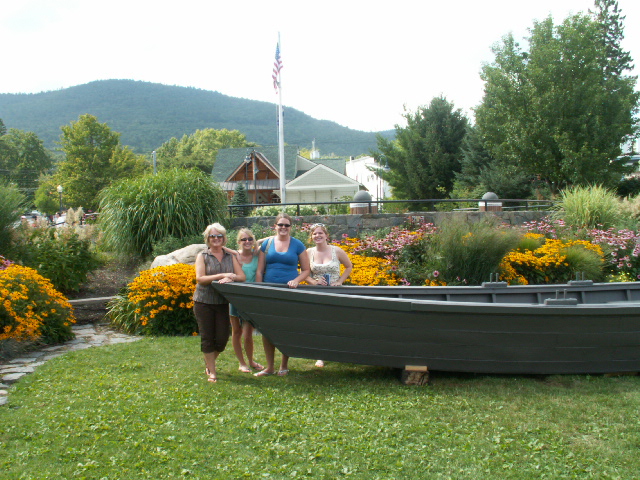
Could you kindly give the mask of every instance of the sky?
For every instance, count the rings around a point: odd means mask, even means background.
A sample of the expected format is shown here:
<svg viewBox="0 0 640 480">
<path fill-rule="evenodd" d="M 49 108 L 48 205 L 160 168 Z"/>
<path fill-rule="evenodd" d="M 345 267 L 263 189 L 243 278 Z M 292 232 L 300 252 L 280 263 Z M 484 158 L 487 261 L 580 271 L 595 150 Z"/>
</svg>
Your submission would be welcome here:
<svg viewBox="0 0 640 480">
<path fill-rule="evenodd" d="M 0 93 L 35 93 L 60 89 L 104 79 L 129 79 L 210 90 L 235 97 L 278 103 L 271 76 L 278 35 L 281 42 L 282 103 L 318 119 L 331 120 L 355 130 L 382 131 L 403 123 L 404 107 L 413 112 L 441 94 L 472 118 L 472 109 L 481 102 L 484 87 L 479 75 L 483 64 L 493 60 L 491 47 L 509 32 L 522 42 L 535 22 L 551 15 L 557 25 L 569 15 L 593 9 L 593 0 L 536 0 L 527 2 L 508 0 L 397 0 L 390 2 L 351 0 L 312 2 L 303 1 L 227 0 L 18 0 L 4 2 L 0 11 L 0 43 L 2 47 Z M 626 18 L 624 48 L 630 52 L 637 65 L 640 60 L 640 0 L 617 0 Z"/>
</svg>

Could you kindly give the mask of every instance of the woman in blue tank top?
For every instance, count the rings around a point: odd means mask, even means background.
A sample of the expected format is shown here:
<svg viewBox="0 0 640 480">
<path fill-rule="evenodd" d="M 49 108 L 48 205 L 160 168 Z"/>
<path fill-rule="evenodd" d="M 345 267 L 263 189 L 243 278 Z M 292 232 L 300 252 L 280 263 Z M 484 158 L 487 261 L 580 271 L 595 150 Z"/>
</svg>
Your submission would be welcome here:
<svg viewBox="0 0 640 480">
<path fill-rule="evenodd" d="M 282 211 L 276 218 L 274 227 L 276 235 L 263 242 L 260 248 L 258 267 L 256 274 L 256 282 L 263 282 L 287 284 L 291 288 L 296 288 L 300 282 L 306 279 L 310 272 L 309 260 L 304 244 L 290 235 L 292 223 L 291 217 Z M 275 347 L 263 334 L 263 343 L 267 365 L 265 369 L 255 374 L 256 376 L 275 375 Z M 283 354 L 278 375 L 283 376 L 288 374 L 288 357 Z"/>
</svg>

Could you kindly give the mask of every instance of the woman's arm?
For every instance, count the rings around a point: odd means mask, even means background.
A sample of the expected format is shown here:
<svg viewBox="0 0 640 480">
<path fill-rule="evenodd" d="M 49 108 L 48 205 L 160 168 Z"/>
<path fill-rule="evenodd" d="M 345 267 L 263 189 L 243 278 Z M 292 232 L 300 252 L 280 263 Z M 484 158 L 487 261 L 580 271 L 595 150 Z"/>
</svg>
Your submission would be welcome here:
<svg viewBox="0 0 640 480">
<path fill-rule="evenodd" d="M 263 242 L 275 237 L 271 236 L 268 236 L 260 239 L 256 239 L 256 248 L 254 248 L 254 253 L 253 251 L 254 256 L 257 256 L 261 250 L 260 247 Z"/>
<path fill-rule="evenodd" d="M 256 273 L 256 282 L 263 282 L 263 275 L 265 268 L 265 254 L 264 252 L 260 250 L 259 253 L 258 261 L 258 265 Z"/>
<path fill-rule="evenodd" d="M 312 277 L 312 272 L 310 267 L 310 273 L 308 277 L 307 277 L 305 281 L 310 285 L 317 285 L 320 283 Z M 307 255 L 307 257 L 309 260 L 311 248 L 315 248 L 313 247 L 306 249 Z"/>
<path fill-rule="evenodd" d="M 340 277 L 336 282 L 332 283 L 332 285 L 342 285 L 350 275 L 352 271 L 353 267 L 352 263 L 347 254 L 340 247 L 336 247 L 336 253 L 337 257 L 341 264 L 345 266 L 345 270 Z"/>
<path fill-rule="evenodd" d="M 299 254 L 300 274 L 296 278 L 288 282 L 288 286 L 291 288 L 296 288 L 300 282 L 304 280 L 309 276 L 310 272 L 310 267 L 308 255 L 306 250 L 304 250 Z"/>
<path fill-rule="evenodd" d="M 196 259 L 195 265 L 196 275 L 196 283 L 203 285 L 208 285 L 215 281 L 220 281 L 226 278 L 230 279 L 226 281 L 232 281 L 234 280 L 230 277 L 236 275 L 233 273 L 222 273 L 210 275 L 206 275 L 206 268 L 203 254 L 199 254 Z"/>
<path fill-rule="evenodd" d="M 240 264 L 235 256 L 232 257 L 234 272 L 225 274 L 226 276 L 222 279 L 219 280 L 219 283 L 229 283 L 235 281 L 242 282 L 246 280 L 246 276 Z"/>
<path fill-rule="evenodd" d="M 235 250 L 229 248 L 225 246 L 222 247 L 222 248 L 225 252 L 230 254 L 234 256 L 236 258 L 238 258 L 239 254 L 239 252 Z"/>
</svg>

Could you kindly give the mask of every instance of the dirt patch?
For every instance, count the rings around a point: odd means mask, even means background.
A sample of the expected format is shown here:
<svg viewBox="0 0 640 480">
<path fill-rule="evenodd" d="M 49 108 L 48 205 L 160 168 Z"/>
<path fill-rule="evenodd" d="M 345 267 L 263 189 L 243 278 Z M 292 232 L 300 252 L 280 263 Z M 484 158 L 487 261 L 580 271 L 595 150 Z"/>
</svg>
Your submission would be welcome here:
<svg viewBox="0 0 640 480">
<path fill-rule="evenodd" d="M 71 292 L 66 295 L 69 300 L 76 299 L 111 297 L 117 295 L 139 272 L 139 265 L 134 263 L 110 263 L 96 270 L 89 275 L 86 283 L 84 283 L 78 292 Z M 74 309 L 77 322 L 75 324 L 98 323 L 102 322 L 106 313 L 106 307 L 109 300 L 81 305 L 74 305 Z"/>
</svg>

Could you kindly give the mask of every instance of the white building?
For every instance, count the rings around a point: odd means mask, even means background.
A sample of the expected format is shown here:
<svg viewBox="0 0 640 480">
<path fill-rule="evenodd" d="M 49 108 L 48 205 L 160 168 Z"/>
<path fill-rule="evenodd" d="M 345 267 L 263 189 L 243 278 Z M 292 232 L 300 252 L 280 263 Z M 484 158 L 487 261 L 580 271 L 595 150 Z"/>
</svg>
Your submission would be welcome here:
<svg viewBox="0 0 640 480">
<path fill-rule="evenodd" d="M 367 189 L 374 201 L 391 197 L 391 189 L 387 182 L 383 180 L 373 171 L 368 168 L 382 168 L 386 165 L 380 165 L 372 156 L 366 156 L 355 159 L 351 158 L 346 164 L 346 175 L 360 183 Z"/>
</svg>

